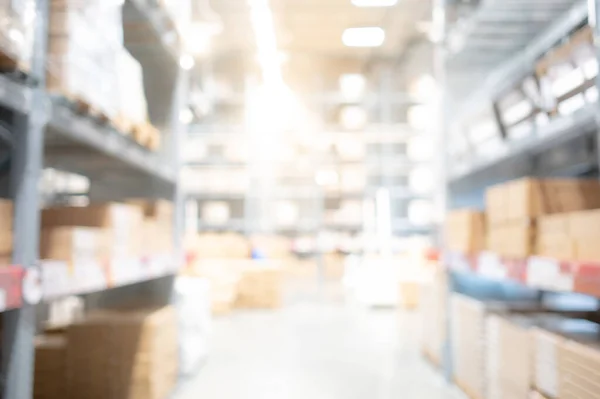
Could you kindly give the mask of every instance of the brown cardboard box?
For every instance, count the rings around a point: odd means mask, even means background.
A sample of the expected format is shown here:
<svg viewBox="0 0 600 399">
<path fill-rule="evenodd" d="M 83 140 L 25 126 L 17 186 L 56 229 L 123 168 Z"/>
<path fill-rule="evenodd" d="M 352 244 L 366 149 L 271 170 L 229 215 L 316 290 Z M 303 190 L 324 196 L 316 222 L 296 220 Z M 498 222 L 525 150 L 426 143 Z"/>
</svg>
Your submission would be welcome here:
<svg viewBox="0 0 600 399">
<path fill-rule="evenodd" d="M 515 220 L 535 218 L 545 215 L 588 209 L 600 208 L 600 183 L 594 179 L 543 179 L 525 178 L 508 182 L 488 189 L 486 195 L 489 221 L 494 224 L 500 223 L 510 220 Z"/>
<path fill-rule="evenodd" d="M 41 259 L 63 260 L 64 261 L 74 262 L 78 260 L 85 260 L 100 261 L 108 259 L 110 255 L 110 248 L 107 235 L 105 230 L 101 228 L 77 227 L 56 227 L 42 230 L 40 244 L 40 255 Z"/>
<path fill-rule="evenodd" d="M 499 225 L 490 226 L 487 234 L 487 249 L 496 253 L 502 256 L 514 258 L 521 258 L 529 256 L 534 253 L 535 245 L 535 234 L 536 230 L 534 221 L 529 220 L 514 221 Z"/>
<path fill-rule="evenodd" d="M 446 218 L 445 229 L 445 234 L 446 248 L 465 253 L 478 253 L 484 248 L 485 232 L 485 221 L 483 212 L 466 209 L 461 210 L 456 210 L 449 212 Z"/>
<path fill-rule="evenodd" d="M 111 255 L 118 258 L 127 257 L 139 257 L 142 251 L 142 210 L 135 206 L 116 203 L 104 203 L 102 204 L 93 204 L 87 207 L 63 207 L 49 208 L 42 211 L 42 228 L 65 226 L 76 227 L 74 226 L 104 228 L 111 244 Z"/>
<path fill-rule="evenodd" d="M 4 199 L 0 199 L 0 231 L 8 232 L 12 232 L 13 228 L 13 208 L 12 201 Z"/>
<path fill-rule="evenodd" d="M 281 268 L 276 266 L 264 265 L 254 262 L 253 264 L 249 264 L 247 268 L 241 272 L 241 277 L 238 286 L 237 296 L 235 304 L 237 308 L 264 308 L 271 309 L 280 307 L 282 300 L 282 272 Z"/>
<path fill-rule="evenodd" d="M 564 346 L 573 339 L 583 345 L 597 342 L 600 331 L 600 325 L 589 321 L 556 316 L 548 319 L 543 324 L 532 330 L 532 337 L 534 350 L 533 355 L 534 368 L 532 386 L 541 393 L 550 398 L 568 398 L 577 397 L 568 393 L 574 389 L 565 384 L 573 370 L 565 361 L 568 356 L 571 345 Z"/>
<path fill-rule="evenodd" d="M 573 212 L 568 214 L 568 230 L 571 236 L 576 239 L 592 237 L 600 235 L 600 210 L 589 210 L 585 211 Z"/>
<path fill-rule="evenodd" d="M 68 343 L 67 354 L 68 389 L 72 399 L 85 398 L 140 399 L 164 399 L 174 387 L 178 371 L 177 321 L 175 310 L 169 307 L 159 309 L 99 311 L 91 314 L 84 320 L 68 327 L 67 334 Z"/>
<path fill-rule="evenodd" d="M 152 201 L 143 199 L 131 199 L 127 200 L 127 204 L 134 205 L 141 208 L 145 219 L 149 219 L 157 222 L 160 224 L 172 225 L 174 214 L 172 202 L 164 200 L 156 200 Z"/>
<path fill-rule="evenodd" d="M 486 216 L 488 225 L 499 224 L 504 222 L 509 218 L 506 210 L 508 206 L 508 187 L 504 184 L 503 184 L 493 186 L 486 190 Z"/>
<path fill-rule="evenodd" d="M 34 399 L 45 399 L 68 398 L 67 393 L 67 374 L 66 363 L 67 341 L 65 335 L 45 335 L 36 337 L 35 342 L 35 358 L 34 381 Z"/>
<path fill-rule="evenodd" d="M 145 219 L 142 223 L 142 228 L 141 232 L 143 239 L 142 254 L 146 256 L 171 254 L 173 251 L 173 233 L 172 229 L 163 227 L 158 221 Z"/>
</svg>

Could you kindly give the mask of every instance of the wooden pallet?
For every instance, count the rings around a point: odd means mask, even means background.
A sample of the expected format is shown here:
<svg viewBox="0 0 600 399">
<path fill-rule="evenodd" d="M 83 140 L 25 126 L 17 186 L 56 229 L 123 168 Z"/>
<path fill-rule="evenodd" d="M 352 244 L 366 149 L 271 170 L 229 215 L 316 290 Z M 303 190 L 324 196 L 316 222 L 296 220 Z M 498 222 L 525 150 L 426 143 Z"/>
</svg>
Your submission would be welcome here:
<svg viewBox="0 0 600 399">
<path fill-rule="evenodd" d="M 29 82 L 33 80 L 30 73 L 30 65 L 20 60 L 6 52 L 0 48 L 0 73 L 3 74 L 9 75 L 13 78 L 19 81 L 25 82 Z"/>
<path fill-rule="evenodd" d="M 160 132 L 150 123 L 146 122 L 141 124 L 134 124 L 132 131 L 132 136 L 136 142 L 142 146 L 154 151 L 158 150 L 160 146 Z"/>
</svg>

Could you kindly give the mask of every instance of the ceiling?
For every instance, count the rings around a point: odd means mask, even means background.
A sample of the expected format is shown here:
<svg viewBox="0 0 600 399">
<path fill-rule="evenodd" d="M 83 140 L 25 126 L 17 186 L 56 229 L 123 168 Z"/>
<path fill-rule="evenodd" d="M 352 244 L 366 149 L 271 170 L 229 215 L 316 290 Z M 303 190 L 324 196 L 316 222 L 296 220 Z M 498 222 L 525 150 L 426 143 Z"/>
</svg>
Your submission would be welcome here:
<svg viewBox="0 0 600 399">
<path fill-rule="evenodd" d="M 367 59 L 373 56 L 391 58 L 400 56 L 405 45 L 417 34 L 419 24 L 430 19 L 430 0 L 401 0 L 395 7 L 375 8 L 361 8 L 353 6 L 350 0 L 270 0 L 270 5 L 273 12 L 278 46 L 287 56 L 304 55 L 332 58 L 354 58 Z M 216 38 L 213 44 L 213 55 L 217 57 L 243 53 L 250 55 L 255 51 L 255 38 L 250 21 L 248 0 L 211 0 L 212 10 L 221 16 L 223 24 L 223 33 Z M 384 45 L 377 49 L 351 48 L 344 46 L 341 39 L 344 28 L 363 26 L 380 26 L 386 31 L 386 39 Z"/>
</svg>

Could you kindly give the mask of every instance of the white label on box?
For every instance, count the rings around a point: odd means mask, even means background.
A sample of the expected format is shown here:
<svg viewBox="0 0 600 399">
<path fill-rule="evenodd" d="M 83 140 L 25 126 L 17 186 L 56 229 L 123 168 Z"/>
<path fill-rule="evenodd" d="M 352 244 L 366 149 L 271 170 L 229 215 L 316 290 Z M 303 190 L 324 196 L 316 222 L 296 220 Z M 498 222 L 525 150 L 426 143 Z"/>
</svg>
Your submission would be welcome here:
<svg viewBox="0 0 600 399">
<path fill-rule="evenodd" d="M 68 263 L 67 262 L 57 261 L 41 261 L 42 289 L 44 298 L 51 298 L 71 294 L 72 292 L 72 279 Z"/>
<path fill-rule="evenodd" d="M 572 291 L 574 284 L 574 278 L 572 274 L 568 273 L 563 273 L 561 270 L 561 265 L 560 261 L 554 259 L 538 257 L 532 257 L 528 259 L 526 280 L 528 285 L 534 288 L 563 291 Z"/>
<path fill-rule="evenodd" d="M 505 266 L 500 258 L 497 254 L 490 252 L 484 252 L 479 255 L 478 261 L 478 274 L 490 279 L 499 280 L 503 280 L 507 278 L 507 271 Z"/>
</svg>

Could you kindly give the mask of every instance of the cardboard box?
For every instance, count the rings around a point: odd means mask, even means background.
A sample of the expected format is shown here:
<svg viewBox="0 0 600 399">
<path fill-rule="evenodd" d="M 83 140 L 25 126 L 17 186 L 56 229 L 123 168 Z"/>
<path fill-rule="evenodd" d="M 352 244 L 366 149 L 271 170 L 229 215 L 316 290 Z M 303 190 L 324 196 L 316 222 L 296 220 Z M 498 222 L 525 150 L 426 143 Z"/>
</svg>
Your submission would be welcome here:
<svg viewBox="0 0 600 399">
<path fill-rule="evenodd" d="M 600 210 L 589 210 L 585 211 L 573 212 L 568 214 L 568 233 L 575 239 L 585 238 L 600 235 Z"/>
<path fill-rule="evenodd" d="M 237 308 L 266 309 L 272 309 L 280 307 L 282 302 L 282 295 L 283 273 L 280 267 L 259 263 L 261 262 L 254 262 L 241 272 L 235 305 Z"/>
<path fill-rule="evenodd" d="M 44 335 L 36 337 L 35 342 L 34 394 L 34 399 L 49 399 L 64 398 L 71 397 L 67 395 L 67 365 L 66 361 L 67 345 L 67 340 L 65 336 L 61 334 L 55 334 L 51 335 Z"/>
<path fill-rule="evenodd" d="M 566 343 L 572 340 L 583 344 L 597 341 L 600 333 L 600 325 L 586 320 L 572 319 L 557 316 L 553 318 L 548 318 L 546 322 L 532 330 L 533 350 L 533 360 L 534 364 L 532 385 L 537 391 L 550 398 L 562 398 L 579 397 L 567 394 L 572 388 L 565 387 L 565 376 L 569 374 L 570 369 L 565 363 L 565 352 L 564 347 Z"/>
<path fill-rule="evenodd" d="M 165 399 L 175 386 L 178 370 L 177 322 L 175 309 L 169 307 L 156 309 L 95 311 L 84 320 L 68 327 L 67 332 L 68 345 L 67 354 L 68 388 L 71 393 L 85 393 L 85 398 L 144 399 Z"/>
<path fill-rule="evenodd" d="M 56 227 L 42 230 L 40 238 L 40 259 L 62 260 L 75 263 L 79 261 L 98 261 L 107 260 L 110 256 L 108 237 L 105 230 L 101 228 L 77 227 Z"/>
<path fill-rule="evenodd" d="M 487 240 L 487 249 L 496 253 L 499 255 L 512 258 L 521 258 L 529 256 L 533 254 L 536 246 L 535 239 L 536 228 L 534 222 L 530 220 L 508 222 L 501 225 L 496 225 L 488 227 Z"/>
<path fill-rule="evenodd" d="M 116 258 L 139 257 L 142 252 L 142 211 L 138 207 L 116 203 L 106 203 L 102 204 L 93 204 L 87 207 L 63 207 L 49 208 L 42 211 L 42 228 L 57 227 L 89 227 L 105 229 L 111 246 L 111 255 Z"/>
<path fill-rule="evenodd" d="M 465 253 L 477 253 L 484 249 L 485 231 L 485 224 L 484 213 L 480 211 L 465 209 L 463 210 L 455 210 L 448 213 L 445 224 L 445 242 L 448 249 Z"/>
<path fill-rule="evenodd" d="M 488 226 L 505 222 L 509 218 L 506 210 L 508 206 L 508 190 L 506 184 L 501 184 L 490 187 L 486 191 L 486 218 Z"/>
<path fill-rule="evenodd" d="M 486 202 L 489 222 L 494 224 L 503 223 L 507 221 L 537 218 L 544 215 L 577 211 L 580 210 L 600 208 L 600 182 L 594 179 L 545 179 L 523 178 L 492 187 L 486 193 Z"/>
<path fill-rule="evenodd" d="M 132 205 L 140 207 L 143 213 L 145 219 L 157 222 L 161 224 L 172 225 L 174 216 L 173 205 L 171 201 L 161 200 L 130 199 L 126 201 L 126 203 Z"/>
</svg>

